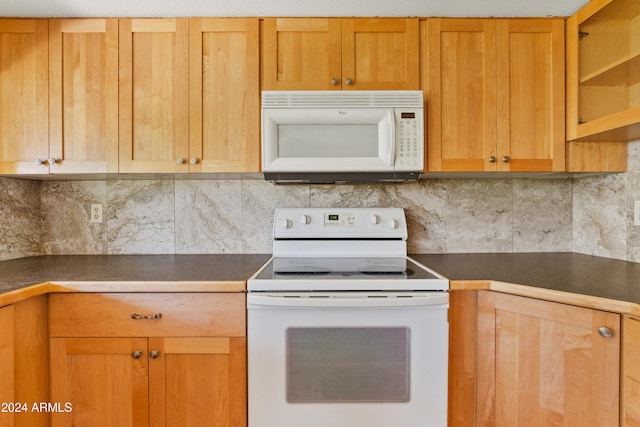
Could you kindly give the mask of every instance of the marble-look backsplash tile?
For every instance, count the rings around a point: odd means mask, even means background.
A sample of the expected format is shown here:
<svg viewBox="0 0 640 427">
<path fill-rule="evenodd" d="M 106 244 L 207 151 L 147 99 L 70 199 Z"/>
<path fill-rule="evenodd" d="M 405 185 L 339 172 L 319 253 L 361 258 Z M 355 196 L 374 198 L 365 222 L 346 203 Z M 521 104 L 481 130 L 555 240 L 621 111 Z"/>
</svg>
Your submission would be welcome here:
<svg viewBox="0 0 640 427">
<path fill-rule="evenodd" d="M 571 211 L 572 183 L 568 180 L 454 179 L 428 179 L 399 185 L 274 185 L 258 179 L 213 180 L 125 180 L 101 182 L 49 181 L 42 183 L 43 224 L 43 252 L 48 253 L 96 253 L 119 254 L 152 253 L 269 253 L 271 249 L 272 218 L 275 209 L 282 206 L 291 207 L 397 206 L 405 208 L 408 220 L 409 234 L 408 248 L 410 253 L 547 251 L 571 251 Z M 91 203 L 104 203 L 105 220 L 103 224 L 89 224 L 89 207 Z"/>
<path fill-rule="evenodd" d="M 574 250 L 577 252 L 618 259 L 626 259 L 627 253 L 627 220 L 626 209 L 627 203 L 626 180 L 626 174 L 613 174 L 604 176 L 598 176 L 583 178 L 574 182 L 574 204 L 575 208 L 573 214 L 573 234 Z"/>
<path fill-rule="evenodd" d="M 0 260 L 5 260 L 28 256 L 39 255 L 41 247 L 40 201 L 39 192 L 40 182 L 35 181 L 4 178 L 0 178 Z"/>
</svg>

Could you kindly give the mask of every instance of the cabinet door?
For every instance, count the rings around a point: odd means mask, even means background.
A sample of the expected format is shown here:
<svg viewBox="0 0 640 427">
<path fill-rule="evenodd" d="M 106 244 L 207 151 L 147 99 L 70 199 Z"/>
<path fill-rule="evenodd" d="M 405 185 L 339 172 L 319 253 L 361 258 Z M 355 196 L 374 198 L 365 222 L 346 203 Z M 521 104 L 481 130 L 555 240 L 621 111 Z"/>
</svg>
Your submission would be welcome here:
<svg viewBox="0 0 640 427">
<path fill-rule="evenodd" d="M 119 25 L 119 172 L 124 173 L 139 172 L 162 173 L 188 172 L 188 35 L 188 19 L 121 19 Z"/>
<path fill-rule="evenodd" d="M 635 427 L 640 426 L 640 363 L 637 361 L 640 356 L 640 320 L 624 317 L 624 324 L 623 355 L 623 373 L 622 377 L 623 397 L 623 410 L 622 425 L 626 427 Z"/>
<path fill-rule="evenodd" d="M 242 427 L 247 425 L 246 414 L 246 338 L 150 338 L 150 352 L 157 351 L 157 358 L 150 361 L 150 400 L 151 426 L 191 426 Z"/>
<path fill-rule="evenodd" d="M 497 124 L 497 171 L 565 171 L 565 112 L 564 101 L 565 97 L 564 74 L 564 20 L 530 20 L 497 20 L 497 27 Z"/>
<path fill-rule="evenodd" d="M 47 174 L 49 170 L 47 159 L 49 158 L 48 111 L 48 20 L 18 19 L 0 19 L 0 174 Z"/>
<path fill-rule="evenodd" d="M 262 90 L 339 90 L 341 86 L 341 20 L 337 18 L 266 18 L 263 23 L 262 52 L 263 75 Z"/>
<path fill-rule="evenodd" d="M 367 90 L 392 90 L 419 89 L 419 19 L 342 19 L 342 89 Z"/>
<path fill-rule="evenodd" d="M 619 315 L 601 311 L 486 291 L 480 291 L 478 302 L 478 418 L 478 425 L 510 426 L 525 425 L 545 426 L 566 425 L 607 427 L 619 424 L 619 376 L 620 322 Z M 598 332 L 599 327 L 607 327 L 613 331 L 612 338 L 603 338 Z"/>
<path fill-rule="evenodd" d="M 190 20 L 190 123 L 189 172 L 258 172 L 260 167 L 260 135 L 259 48 L 258 19 L 203 18 Z"/>
<path fill-rule="evenodd" d="M 149 426 L 148 387 L 148 355 L 146 338 L 51 338 L 51 402 L 59 402 L 62 410 L 51 415 L 51 426 L 86 426 L 90 427 L 111 426 Z M 140 357 L 134 359 L 133 352 L 141 352 Z"/>
<path fill-rule="evenodd" d="M 427 33 L 428 47 L 425 53 L 428 57 L 426 93 L 427 109 L 428 154 L 427 161 L 429 171 L 495 171 L 496 143 L 496 20 L 480 19 L 429 19 L 427 23 Z"/>
<path fill-rule="evenodd" d="M 50 155 L 55 161 L 50 166 L 51 173 L 118 173 L 118 23 L 116 19 L 56 19 L 49 22 L 50 121 Z"/>
<path fill-rule="evenodd" d="M 0 333 L 0 404 L 15 403 L 14 382 L 14 317 L 13 306 L 0 307 L 0 329 L 3 333 Z M 0 427 L 14 427 L 14 414 L 11 412 L 5 412 L 0 410 Z"/>
</svg>

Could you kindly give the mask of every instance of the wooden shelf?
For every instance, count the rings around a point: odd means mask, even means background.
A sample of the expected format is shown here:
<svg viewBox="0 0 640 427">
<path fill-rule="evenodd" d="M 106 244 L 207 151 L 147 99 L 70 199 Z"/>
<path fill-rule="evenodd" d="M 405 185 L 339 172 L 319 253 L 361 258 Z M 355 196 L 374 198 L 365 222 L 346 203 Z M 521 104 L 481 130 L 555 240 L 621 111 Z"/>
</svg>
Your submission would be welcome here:
<svg viewBox="0 0 640 427">
<path fill-rule="evenodd" d="M 600 141 L 604 142 L 611 141 L 631 141 L 640 139 L 640 105 L 620 112 L 589 121 L 585 123 L 578 125 L 576 138 L 572 139 L 574 141 Z"/>
<path fill-rule="evenodd" d="M 585 76 L 580 78 L 579 85 L 590 86 L 608 86 L 631 85 L 640 82 L 640 55 L 640 50 L 631 53 Z"/>
</svg>

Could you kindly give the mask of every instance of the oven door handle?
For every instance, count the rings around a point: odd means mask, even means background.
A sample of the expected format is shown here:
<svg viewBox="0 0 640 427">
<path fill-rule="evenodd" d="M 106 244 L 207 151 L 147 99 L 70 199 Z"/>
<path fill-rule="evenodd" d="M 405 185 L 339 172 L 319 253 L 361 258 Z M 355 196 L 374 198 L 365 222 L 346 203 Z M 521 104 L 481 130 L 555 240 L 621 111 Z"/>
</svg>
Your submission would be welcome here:
<svg viewBox="0 0 640 427">
<path fill-rule="evenodd" d="M 449 302 L 449 296 L 447 292 L 435 292 L 426 294 L 398 295 L 381 296 L 376 294 L 362 295 L 340 295 L 336 296 L 299 294 L 277 294 L 269 293 L 259 294 L 249 293 L 247 297 L 247 309 L 286 307 L 295 308 L 347 308 L 351 307 L 356 308 L 414 307 L 448 308 Z"/>
</svg>

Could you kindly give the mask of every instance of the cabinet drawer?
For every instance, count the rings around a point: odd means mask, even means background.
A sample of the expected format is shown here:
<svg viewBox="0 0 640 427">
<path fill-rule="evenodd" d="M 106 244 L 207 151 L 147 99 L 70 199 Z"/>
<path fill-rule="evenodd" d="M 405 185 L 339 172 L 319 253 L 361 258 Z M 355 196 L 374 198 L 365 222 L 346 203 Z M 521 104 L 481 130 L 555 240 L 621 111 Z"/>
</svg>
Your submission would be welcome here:
<svg viewBox="0 0 640 427">
<path fill-rule="evenodd" d="M 154 337 L 161 336 L 214 336 L 237 337 L 246 335 L 245 294 L 241 293 L 76 293 L 72 294 L 54 294 L 50 296 L 50 336 L 55 337 L 89 337 L 134 336 Z"/>
</svg>

